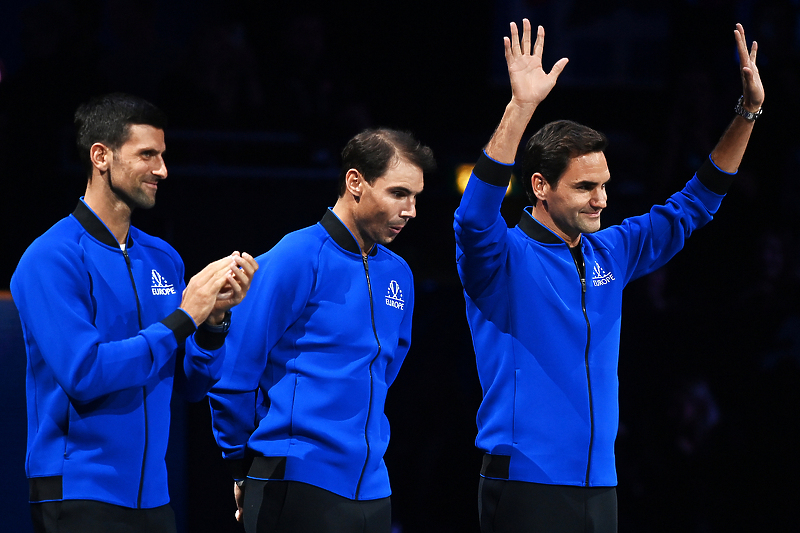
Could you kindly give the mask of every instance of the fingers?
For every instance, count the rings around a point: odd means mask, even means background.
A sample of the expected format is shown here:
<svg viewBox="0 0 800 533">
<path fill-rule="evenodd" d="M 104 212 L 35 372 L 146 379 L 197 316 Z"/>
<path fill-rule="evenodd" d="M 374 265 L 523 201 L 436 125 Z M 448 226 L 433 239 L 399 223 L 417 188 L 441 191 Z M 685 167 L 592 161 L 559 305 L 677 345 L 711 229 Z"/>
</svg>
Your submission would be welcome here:
<svg viewBox="0 0 800 533">
<path fill-rule="evenodd" d="M 537 31 L 537 37 L 535 42 L 533 51 L 533 55 L 541 58 L 543 54 L 544 34 L 544 29 L 542 26 L 538 26 Z"/>
<path fill-rule="evenodd" d="M 523 32 L 522 39 L 520 40 L 517 26 L 515 22 L 510 23 L 511 38 L 504 37 L 504 42 L 506 50 L 506 57 L 507 61 L 511 57 L 522 55 L 531 55 L 531 25 L 529 19 L 523 18 Z M 533 55 L 537 55 L 541 57 L 543 49 L 544 34 L 544 30 L 542 26 L 538 26 L 537 31 L 537 37 L 533 47 Z"/>
<path fill-rule="evenodd" d="M 229 256 L 220 259 L 209 264 L 194 276 L 193 275 L 192 280 L 196 280 L 196 283 L 203 285 L 208 282 L 211 278 L 216 276 L 230 268 L 233 263 L 231 257 Z"/>
<path fill-rule="evenodd" d="M 522 54 L 527 55 L 531 52 L 531 28 L 530 21 L 526 17 L 523 21 L 523 29 L 522 50 Z M 537 45 L 539 40 L 537 35 Z"/>
<path fill-rule="evenodd" d="M 247 289 L 252 279 L 254 274 L 258 269 L 258 265 L 254 258 L 249 254 L 245 253 L 233 257 L 237 267 L 233 269 L 233 276 L 230 281 L 235 282 L 240 288 Z"/>
<path fill-rule="evenodd" d="M 755 63 L 757 52 L 757 42 L 753 41 L 749 53 L 747 49 L 747 42 L 743 27 L 740 23 L 737 23 L 734 32 L 741 66 L 752 66 L 748 63 Z"/>
<path fill-rule="evenodd" d="M 249 289 L 253 276 L 258 269 L 258 264 L 251 254 L 234 252 L 231 256 L 234 266 L 225 272 L 225 283 L 220 287 L 216 296 L 215 311 L 227 311 L 242 302 Z"/>
<path fill-rule="evenodd" d="M 511 22 L 510 25 L 511 36 L 510 38 L 511 44 L 511 48 L 512 56 L 520 55 L 521 51 L 520 47 L 518 31 L 517 26 L 515 22 Z"/>
<path fill-rule="evenodd" d="M 764 90 L 762 86 L 756 61 L 758 48 L 758 43 L 753 40 L 749 52 L 747 46 L 747 42 L 743 26 L 737 23 L 734 31 L 740 63 L 740 70 L 743 86 L 743 94 L 745 97 L 745 104 L 756 107 L 760 107 L 763 103 L 764 97 Z"/>
</svg>

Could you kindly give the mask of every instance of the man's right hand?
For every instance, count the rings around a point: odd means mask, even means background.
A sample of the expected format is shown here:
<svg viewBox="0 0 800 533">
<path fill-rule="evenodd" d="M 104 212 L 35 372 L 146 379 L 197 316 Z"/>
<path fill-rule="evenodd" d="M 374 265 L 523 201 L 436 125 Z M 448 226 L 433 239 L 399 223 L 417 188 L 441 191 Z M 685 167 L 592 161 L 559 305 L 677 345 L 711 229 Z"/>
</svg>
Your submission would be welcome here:
<svg viewBox="0 0 800 533">
<path fill-rule="evenodd" d="M 544 30 L 542 26 L 538 26 L 536 40 L 533 46 L 533 51 L 531 55 L 531 26 L 528 19 L 523 19 L 523 35 L 520 43 L 516 23 L 510 22 L 511 38 L 504 37 L 505 54 L 512 90 L 512 102 L 522 107 L 535 107 L 544 100 L 555 85 L 557 79 L 568 62 L 568 58 L 563 58 L 556 62 L 549 73 L 543 72 L 542 59 L 544 40 Z"/>
<path fill-rule="evenodd" d="M 539 25 L 536 40 L 531 54 L 531 26 L 528 19 L 523 19 L 523 35 L 520 43 L 517 27 L 513 21 L 510 25 L 512 38 L 504 37 L 505 54 L 512 90 L 512 97 L 494 134 L 485 149 L 486 154 L 491 158 L 502 163 L 513 164 L 521 138 L 536 108 L 546 97 L 554 86 L 558 77 L 568 62 L 568 58 L 563 58 L 556 62 L 549 73 L 545 73 L 542 67 L 542 56 L 544 41 L 544 29 Z"/>
</svg>

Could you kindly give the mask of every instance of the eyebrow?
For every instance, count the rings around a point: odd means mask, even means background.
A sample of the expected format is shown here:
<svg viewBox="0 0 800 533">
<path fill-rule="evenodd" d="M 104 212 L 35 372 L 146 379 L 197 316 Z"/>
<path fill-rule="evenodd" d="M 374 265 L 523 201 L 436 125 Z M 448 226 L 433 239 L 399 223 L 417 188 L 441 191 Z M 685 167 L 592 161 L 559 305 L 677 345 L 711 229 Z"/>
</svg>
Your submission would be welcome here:
<svg viewBox="0 0 800 533">
<path fill-rule="evenodd" d="M 410 189 L 407 188 L 402 186 L 394 186 L 389 188 L 390 191 L 395 192 L 403 192 L 409 194 L 418 195 L 423 191 L 416 192 L 416 193 Z"/>
<path fill-rule="evenodd" d="M 574 185 L 575 187 L 592 186 L 602 185 L 607 183 L 611 181 L 611 178 L 608 178 L 607 180 L 599 182 L 597 181 L 587 180 L 583 180 L 575 183 Z"/>
</svg>

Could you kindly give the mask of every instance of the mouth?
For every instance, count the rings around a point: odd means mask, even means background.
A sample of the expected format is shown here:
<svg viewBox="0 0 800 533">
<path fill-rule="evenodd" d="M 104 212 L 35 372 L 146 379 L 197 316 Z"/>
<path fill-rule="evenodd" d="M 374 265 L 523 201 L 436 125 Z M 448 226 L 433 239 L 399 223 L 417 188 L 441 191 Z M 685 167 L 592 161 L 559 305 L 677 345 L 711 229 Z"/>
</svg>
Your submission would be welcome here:
<svg viewBox="0 0 800 533">
<path fill-rule="evenodd" d="M 404 226 L 390 226 L 389 229 L 392 233 L 394 235 L 396 235 L 400 233 Z"/>
</svg>

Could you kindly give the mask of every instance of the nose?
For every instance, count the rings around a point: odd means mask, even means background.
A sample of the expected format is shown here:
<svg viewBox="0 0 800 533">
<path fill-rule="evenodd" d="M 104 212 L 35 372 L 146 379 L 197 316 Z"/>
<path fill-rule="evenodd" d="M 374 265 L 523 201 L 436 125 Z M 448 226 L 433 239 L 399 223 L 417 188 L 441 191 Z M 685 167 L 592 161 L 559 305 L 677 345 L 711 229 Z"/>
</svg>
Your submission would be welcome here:
<svg viewBox="0 0 800 533">
<path fill-rule="evenodd" d="M 415 218 L 416 214 L 416 199 L 409 199 L 409 200 L 404 207 L 403 211 L 401 213 L 401 217 L 405 219 L 411 219 Z"/>
<path fill-rule="evenodd" d="M 162 179 L 166 179 L 168 174 L 165 162 L 162 156 L 158 156 L 158 165 L 156 169 L 152 173 L 157 176 L 158 176 Z"/>
<path fill-rule="evenodd" d="M 599 187 L 596 191 L 592 198 L 591 203 L 592 207 L 599 209 L 604 209 L 607 205 L 607 193 L 605 187 Z"/>
</svg>

